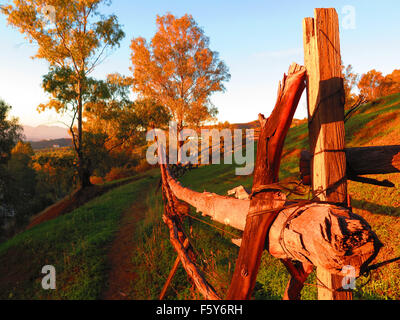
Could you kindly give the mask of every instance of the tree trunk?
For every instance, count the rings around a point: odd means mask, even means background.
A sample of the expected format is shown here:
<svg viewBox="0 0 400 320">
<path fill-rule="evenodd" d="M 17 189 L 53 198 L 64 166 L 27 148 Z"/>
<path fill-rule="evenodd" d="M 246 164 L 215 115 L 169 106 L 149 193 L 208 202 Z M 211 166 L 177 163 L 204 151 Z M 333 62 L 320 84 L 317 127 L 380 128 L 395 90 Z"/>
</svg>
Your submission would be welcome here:
<svg viewBox="0 0 400 320">
<path fill-rule="evenodd" d="M 307 203 L 303 204 L 295 204 L 292 208 L 283 209 L 271 227 L 269 235 L 270 246 L 269 251 L 274 257 L 284 260 L 300 261 L 305 266 L 311 264 L 334 275 L 343 275 L 342 270 L 345 265 L 352 265 L 355 269 L 355 275 L 359 276 L 378 254 L 382 244 L 367 222 L 361 217 L 353 213 L 348 209 L 328 204 Z"/>
<path fill-rule="evenodd" d="M 182 121 L 179 121 L 177 127 L 177 162 L 178 160 L 177 164 L 180 165 L 182 164 L 182 146 L 184 145 L 184 141 L 180 141 L 180 135 L 183 129 L 183 125 Z"/>
<path fill-rule="evenodd" d="M 88 187 L 92 185 L 90 181 L 91 174 L 88 165 L 87 160 L 84 154 L 83 145 L 83 112 L 82 89 L 82 85 L 80 81 L 79 86 L 78 109 L 78 148 L 77 152 L 78 158 L 78 168 L 79 184 L 82 189 Z"/>
</svg>

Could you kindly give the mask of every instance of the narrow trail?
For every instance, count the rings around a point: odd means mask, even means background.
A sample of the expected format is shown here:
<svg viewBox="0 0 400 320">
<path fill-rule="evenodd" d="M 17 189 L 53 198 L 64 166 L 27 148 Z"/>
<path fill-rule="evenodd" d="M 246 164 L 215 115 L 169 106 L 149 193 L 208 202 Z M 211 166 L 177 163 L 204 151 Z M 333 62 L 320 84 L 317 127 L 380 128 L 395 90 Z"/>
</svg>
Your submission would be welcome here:
<svg viewBox="0 0 400 320">
<path fill-rule="evenodd" d="M 143 193 L 132 205 L 129 209 L 124 212 L 121 221 L 121 226 L 110 249 L 108 258 L 110 265 L 110 269 L 108 279 L 108 286 L 103 294 L 102 299 L 107 300 L 128 300 L 132 298 L 133 284 L 136 277 L 132 260 L 132 255 L 134 254 L 136 245 L 133 240 L 133 235 L 136 229 L 136 224 L 145 217 L 145 213 L 147 209 L 147 205 L 145 200 L 150 189 L 155 186 L 151 184 L 145 189 L 143 189 Z"/>
<path fill-rule="evenodd" d="M 147 176 L 141 174 L 140 176 L 136 176 L 117 182 L 106 185 L 94 185 L 90 187 L 83 189 L 78 189 L 73 192 L 62 199 L 31 218 L 29 225 L 25 228 L 28 230 L 42 223 L 47 221 L 52 220 L 62 215 L 69 213 L 74 210 L 82 206 L 91 200 L 100 196 L 116 188 L 126 184 L 131 183 Z"/>
</svg>

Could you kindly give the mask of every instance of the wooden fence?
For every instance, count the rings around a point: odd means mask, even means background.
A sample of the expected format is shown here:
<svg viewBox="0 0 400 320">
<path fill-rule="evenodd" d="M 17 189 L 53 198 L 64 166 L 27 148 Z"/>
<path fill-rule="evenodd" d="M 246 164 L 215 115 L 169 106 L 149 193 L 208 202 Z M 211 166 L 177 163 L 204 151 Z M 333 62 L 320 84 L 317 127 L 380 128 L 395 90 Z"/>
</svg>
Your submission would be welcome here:
<svg viewBox="0 0 400 320">
<path fill-rule="evenodd" d="M 344 108 L 345 102 L 341 61 L 338 17 L 335 9 L 315 9 L 315 18 L 305 18 L 303 23 L 304 33 L 305 68 L 294 63 L 279 85 L 277 102 L 269 119 L 260 114 L 259 119 L 261 129 L 258 141 L 253 187 L 248 199 L 236 199 L 208 193 L 199 193 L 183 187 L 170 173 L 167 165 L 161 165 L 163 192 L 165 207 L 163 218 L 170 231 L 170 239 L 179 256 L 160 296 L 162 298 L 180 262 L 196 286 L 206 299 L 222 299 L 235 300 L 250 299 L 254 288 L 263 250 L 267 249 L 272 255 L 282 261 L 291 275 L 290 280 L 283 299 L 300 299 L 303 286 L 313 267 L 317 268 L 318 298 L 322 300 L 352 300 L 352 290 L 343 289 L 343 278 L 341 274 L 343 267 L 351 265 L 357 277 L 367 271 L 382 245 L 366 221 L 353 213 L 348 203 L 347 179 L 358 179 L 360 174 L 399 172 L 400 146 L 345 149 Z M 188 237 L 183 231 L 182 222 L 189 212 L 188 204 L 215 220 L 243 231 L 243 238 L 236 242 L 240 248 L 229 290 L 224 297 L 220 297 L 196 267 L 195 256 Z M 312 200 L 288 201 L 285 195 L 286 190 L 295 191 L 298 185 L 279 183 L 278 176 L 283 146 L 301 95 L 307 87 L 309 123 L 310 152 L 303 152 L 300 166 L 304 183 L 312 185 L 313 195 Z M 360 159 L 360 154 L 366 155 L 367 159 L 376 159 L 379 169 Z M 158 157 L 165 157 L 165 152 L 160 145 Z M 367 179 L 361 182 L 375 183 Z"/>
</svg>

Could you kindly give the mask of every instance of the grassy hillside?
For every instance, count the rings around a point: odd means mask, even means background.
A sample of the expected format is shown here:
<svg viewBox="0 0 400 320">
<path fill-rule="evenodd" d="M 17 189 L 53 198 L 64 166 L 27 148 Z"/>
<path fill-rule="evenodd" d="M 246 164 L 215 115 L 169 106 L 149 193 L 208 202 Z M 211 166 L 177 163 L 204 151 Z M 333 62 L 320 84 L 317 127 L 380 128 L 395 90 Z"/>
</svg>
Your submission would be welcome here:
<svg viewBox="0 0 400 320">
<path fill-rule="evenodd" d="M 119 223 L 122 213 L 129 208 L 134 201 L 140 201 L 141 190 L 149 187 L 158 178 L 147 176 L 142 179 L 128 185 L 123 186 L 91 201 L 71 213 L 41 224 L 15 237 L 9 241 L 0 245 L 0 299 L 95 299 L 99 298 L 107 282 L 107 258 L 108 250 L 119 227 Z M 41 281 L 43 277 L 41 270 L 44 265 L 53 265 L 57 272 L 57 290 L 47 291 L 41 289 Z"/>
<path fill-rule="evenodd" d="M 156 299 L 171 268 L 176 255 L 168 242 L 168 233 L 160 220 L 161 204 L 158 196 L 154 194 L 148 201 L 150 213 L 136 234 L 139 254 L 134 259 L 140 272 L 136 286 L 136 294 L 131 298 Z M 370 176 L 379 179 L 387 179 L 396 184 L 395 188 L 376 187 L 349 181 L 349 190 L 352 197 L 352 203 L 355 212 L 366 218 L 385 246 L 375 261 L 383 261 L 400 255 L 400 214 L 399 202 L 400 190 L 400 173 L 383 176 Z M 346 122 L 347 147 L 398 144 L 400 140 L 400 93 L 363 106 Z M 213 284 L 221 295 L 225 294 L 239 249 L 230 243 L 232 235 L 216 230 L 196 221 L 192 221 L 193 227 L 192 241 L 199 254 L 199 260 L 209 281 Z M 186 186 L 198 191 L 207 191 L 224 194 L 230 189 L 241 184 L 249 188 L 252 183 L 252 177 L 235 177 L 233 165 L 213 165 L 197 169 L 184 176 L 180 181 Z M 400 268 L 398 263 L 384 267 L 371 275 L 371 280 L 364 286 L 368 279 L 362 278 L 358 280 L 358 288 L 355 294 L 355 299 L 400 299 Z M 287 272 L 280 262 L 265 253 L 263 257 L 255 292 L 255 299 L 281 299 L 288 280 Z M 285 145 L 280 178 L 299 177 L 298 161 L 301 149 L 308 149 L 308 124 L 304 122 L 290 129 Z M 167 299 L 185 299 L 197 297 L 187 284 L 185 272 L 181 270 L 175 277 Z M 313 286 L 306 286 L 302 291 L 303 299 L 316 299 L 318 290 Z M 307 283 L 316 284 L 315 275 L 312 273 Z M 218 224 L 218 227 L 232 233 L 231 229 Z M 147 262 L 143 263 L 138 256 L 145 256 Z M 212 222 L 198 215 L 199 218 Z M 159 262 L 154 264 L 155 259 Z"/>
<path fill-rule="evenodd" d="M 107 289 L 109 261 L 108 252 L 119 228 L 124 212 L 134 204 L 140 202 L 146 218 L 136 225 L 132 235 L 134 247 L 129 254 L 134 267 L 135 277 L 129 292 L 125 292 L 126 298 L 139 299 L 157 299 L 176 257 L 175 253 L 169 242 L 167 229 L 161 220 L 162 206 L 158 173 L 156 169 L 149 176 L 114 190 L 90 202 L 71 213 L 40 225 L 0 245 L 0 299 L 97 299 Z M 372 176 L 381 180 L 387 179 L 396 184 L 395 188 L 376 187 L 354 182 L 348 182 L 354 211 L 366 218 L 385 246 L 375 261 L 382 261 L 400 255 L 400 173 L 384 176 Z M 240 232 L 219 224 L 217 229 L 193 219 L 185 221 L 185 227 L 196 250 L 198 263 L 208 279 L 222 296 L 227 290 L 239 249 L 230 242 L 233 237 L 240 236 Z M 362 106 L 346 124 L 347 147 L 398 144 L 400 139 L 400 93 Z M 230 189 L 239 185 L 251 187 L 253 177 L 239 177 L 234 174 L 235 165 L 211 165 L 193 170 L 180 180 L 186 186 L 199 191 L 207 191 L 224 194 Z M 369 283 L 356 291 L 356 299 L 400 299 L 400 263 L 394 263 L 373 273 Z M 286 270 L 280 262 L 264 253 L 255 292 L 255 299 L 281 299 L 288 277 Z M 308 149 L 308 130 L 306 122 L 290 128 L 286 142 L 281 170 L 281 178 L 298 178 L 298 159 L 301 149 Z M 188 282 L 185 272 L 180 267 L 167 294 L 167 299 L 197 299 L 201 298 Z M 57 268 L 57 290 L 50 292 L 41 289 L 41 268 L 48 263 Z M 303 292 L 303 299 L 316 299 L 316 287 L 306 286 Z M 193 215 L 209 223 L 214 223 L 192 211 Z M 313 274 L 307 282 L 316 283 Z M 359 279 L 358 285 L 365 283 L 368 279 Z"/>
</svg>

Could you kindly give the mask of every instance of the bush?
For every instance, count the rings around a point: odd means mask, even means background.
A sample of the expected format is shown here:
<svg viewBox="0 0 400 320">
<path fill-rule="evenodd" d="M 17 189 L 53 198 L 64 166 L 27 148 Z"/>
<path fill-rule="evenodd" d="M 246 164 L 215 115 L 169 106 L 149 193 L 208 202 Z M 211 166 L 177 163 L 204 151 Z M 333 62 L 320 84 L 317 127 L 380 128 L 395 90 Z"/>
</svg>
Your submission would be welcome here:
<svg viewBox="0 0 400 320">
<path fill-rule="evenodd" d="M 132 176 L 136 173 L 134 169 L 130 168 L 120 167 L 113 167 L 107 174 L 104 179 L 104 180 L 108 182 L 125 178 Z"/>
<path fill-rule="evenodd" d="M 103 184 L 104 183 L 104 179 L 101 177 L 96 176 L 92 176 L 90 179 L 90 182 L 95 185 L 99 184 Z"/>
<path fill-rule="evenodd" d="M 153 168 L 153 166 L 148 163 L 146 159 L 141 159 L 143 160 L 140 160 L 138 165 L 135 167 L 135 171 L 139 173 L 141 173 L 149 170 Z"/>
</svg>

